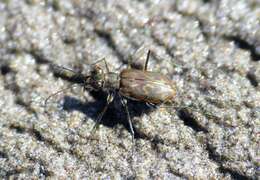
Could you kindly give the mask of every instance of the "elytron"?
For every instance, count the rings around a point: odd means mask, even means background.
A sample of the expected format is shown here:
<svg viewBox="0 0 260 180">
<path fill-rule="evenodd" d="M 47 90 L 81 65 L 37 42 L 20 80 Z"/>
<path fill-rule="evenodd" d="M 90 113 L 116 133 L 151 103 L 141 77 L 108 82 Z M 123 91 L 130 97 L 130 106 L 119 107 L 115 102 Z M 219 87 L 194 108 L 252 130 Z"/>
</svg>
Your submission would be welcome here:
<svg viewBox="0 0 260 180">
<path fill-rule="evenodd" d="M 138 69 L 132 69 L 130 63 L 127 69 L 123 69 L 120 73 L 111 72 L 109 68 L 105 59 L 103 59 L 94 64 L 89 74 L 85 75 L 83 74 L 77 73 L 69 69 L 64 68 L 60 66 L 55 66 L 62 73 L 71 72 L 75 73 L 76 77 L 79 78 L 77 82 L 83 84 L 85 90 L 103 91 L 107 93 L 107 101 L 105 106 L 99 115 L 94 126 L 93 130 L 95 130 L 101 121 L 104 114 L 106 112 L 109 105 L 113 100 L 116 93 L 119 95 L 122 104 L 125 109 L 132 137 L 132 141 L 134 142 L 134 131 L 127 104 L 127 98 L 136 101 L 140 101 L 155 105 L 162 104 L 167 102 L 171 102 L 175 99 L 176 91 L 175 83 L 165 76 L 160 73 L 146 70 L 148 64 L 150 53 L 150 49 L 147 54 L 145 63 L 142 70 Z M 104 61 L 106 68 L 102 68 L 97 64 L 101 61 Z M 46 99 L 45 106 L 48 100 L 51 96 Z"/>
</svg>

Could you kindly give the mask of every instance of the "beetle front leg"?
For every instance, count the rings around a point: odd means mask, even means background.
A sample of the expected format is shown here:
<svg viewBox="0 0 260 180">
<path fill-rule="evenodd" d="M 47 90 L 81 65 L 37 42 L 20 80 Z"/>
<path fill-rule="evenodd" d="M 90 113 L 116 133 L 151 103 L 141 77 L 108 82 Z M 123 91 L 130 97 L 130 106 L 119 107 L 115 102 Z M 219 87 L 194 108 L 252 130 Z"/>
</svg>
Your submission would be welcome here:
<svg viewBox="0 0 260 180">
<path fill-rule="evenodd" d="M 103 58 L 91 64 L 92 66 L 97 64 L 102 61 L 106 64 L 105 65 L 107 73 L 109 73 L 110 72 L 107 62 L 105 58 Z"/>
</svg>

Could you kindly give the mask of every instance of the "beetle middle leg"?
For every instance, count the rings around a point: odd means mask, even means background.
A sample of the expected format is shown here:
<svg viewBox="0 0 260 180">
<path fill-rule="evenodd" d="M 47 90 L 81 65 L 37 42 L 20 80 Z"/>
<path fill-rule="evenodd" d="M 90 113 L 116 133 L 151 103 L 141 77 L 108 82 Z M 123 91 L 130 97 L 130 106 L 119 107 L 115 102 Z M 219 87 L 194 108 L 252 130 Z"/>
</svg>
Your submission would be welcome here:
<svg viewBox="0 0 260 180">
<path fill-rule="evenodd" d="M 108 108 L 108 107 L 113 100 L 114 98 L 114 93 L 110 93 L 107 97 L 107 101 L 105 106 L 101 112 L 100 113 L 96 121 L 94 126 L 91 131 L 91 134 L 95 132 L 99 125 L 101 121 L 103 116 L 107 110 Z"/>
<path fill-rule="evenodd" d="M 132 154 L 134 150 L 134 138 L 135 134 L 134 132 L 132 123 L 130 115 L 127 104 L 127 100 L 124 98 L 120 96 L 122 105 L 124 106 L 126 112 L 127 118 L 131 133 L 132 137 Z"/>
</svg>

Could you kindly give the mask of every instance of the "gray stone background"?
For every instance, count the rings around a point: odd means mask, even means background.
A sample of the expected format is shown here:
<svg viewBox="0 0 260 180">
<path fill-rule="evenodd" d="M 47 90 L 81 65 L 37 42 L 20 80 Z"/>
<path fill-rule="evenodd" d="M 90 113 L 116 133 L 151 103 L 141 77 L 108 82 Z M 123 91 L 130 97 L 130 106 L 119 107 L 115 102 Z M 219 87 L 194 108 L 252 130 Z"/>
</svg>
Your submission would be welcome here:
<svg viewBox="0 0 260 180">
<path fill-rule="evenodd" d="M 58 178 L 91 179 L 95 178 L 110 179 L 210 179 L 257 179 L 260 171 L 259 140 L 260 98 L 259 84 L 260 78 L 260 0 L 100 0 L 0 0 L 0 7 L 0 146 L 0 178 L 17 178 L 21 179 L 42 178 Z M 105 57 L 111 70 L 117 72 L 126 67 L 129 59 L 133 58 L 133 64 L 140 67 L 148 47 L 152 52 L 149 69 L 160 72 L 170 77 L 176 84 L 178 93 L 175 105 L 163 108 L 150 109 L 139 103 L 129 101 L 129 107 L 136 134 L 136 142 L 134 154 L 131 153 L 132 141 L 124 110 L 117 97 L 109 108 L 98 130 L 91 134 L 95 120 L 105 103 L 107 97 L 103 94 L 84 91 L 80 85 L 51 98 L 44 109 L 44 101 L 51 94 L 69 86 L 71 82 L 55 75 L 50 64 L 53 63 L 85 73 L 89 71 L 91 63 Z M 144 49 L 139 51 L 140 46 Z"/>
</svg>

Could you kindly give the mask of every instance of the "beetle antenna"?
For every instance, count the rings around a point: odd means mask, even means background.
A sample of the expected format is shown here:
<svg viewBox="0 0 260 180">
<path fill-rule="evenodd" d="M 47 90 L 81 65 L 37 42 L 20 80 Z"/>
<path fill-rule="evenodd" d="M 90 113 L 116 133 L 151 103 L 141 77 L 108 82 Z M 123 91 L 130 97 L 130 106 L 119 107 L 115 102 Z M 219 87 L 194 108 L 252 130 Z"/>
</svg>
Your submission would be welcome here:
<svg viewBox="0 0 260 180">
<path fill-rule="evenodd" d="M 66 91 L 67 90 L 74 88 L 77 84 L 73 84 L 68 87 L 62 89 L 50 95 L 45 99 L 44 104 L 44 110 L 46 113 L 46 109 L 48 101 L 53 97 L 61 93 Z"/>
<path fill-rule="evenodd" d="M 71 69 L 61 66 L 55 64 L 51 64 L 51 69 L 52 67 L 53 71 L 59 73 L 59 72 L 62 73 L 65 71 L 63 70 L 69 71 L 75 74 L 77 74 L 79 73 Z"/>
</svg>

